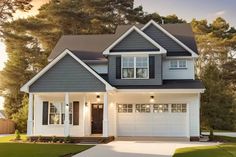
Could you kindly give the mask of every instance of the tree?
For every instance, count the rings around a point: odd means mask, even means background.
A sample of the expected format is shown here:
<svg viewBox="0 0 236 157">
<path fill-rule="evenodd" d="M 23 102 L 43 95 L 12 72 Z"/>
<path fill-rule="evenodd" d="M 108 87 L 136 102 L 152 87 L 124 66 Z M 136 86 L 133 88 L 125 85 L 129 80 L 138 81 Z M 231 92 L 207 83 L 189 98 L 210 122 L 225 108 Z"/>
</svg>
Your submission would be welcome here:
<svg viewBox="0 0 236 157">
<path fill-rule="evenodd" d="M 2 31 L 2 26 L 8 19 L 13 18 L 13 14 L 17 11 L 15 10 L 27 11 L 31 9 L 32 5 L 30 4 L 31 0 L 1 0 L 0 3 L 0 31 Z"/>
</svg>

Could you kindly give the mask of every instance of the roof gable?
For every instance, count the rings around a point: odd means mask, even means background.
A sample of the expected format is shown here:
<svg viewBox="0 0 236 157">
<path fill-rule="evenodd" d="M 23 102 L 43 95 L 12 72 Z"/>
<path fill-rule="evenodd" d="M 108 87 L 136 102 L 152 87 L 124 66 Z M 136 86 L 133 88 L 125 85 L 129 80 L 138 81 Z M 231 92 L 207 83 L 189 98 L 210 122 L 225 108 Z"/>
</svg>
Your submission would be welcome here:
<svg viewBox="0 0 236 157">
<path fill-rule="evenodd" d="M 137 31 L 134 30 L 129 34 L 122 40 L 109 51 L 112 52 L 127 52 L 138 51 L 136 52 L 145 51 L 160 51 L 160 49 L 153 44 L 137 32 Z"/>
<path fill-rule="evenodd" d="M 41 78 L 41 77 L 46 73 L 52 68 L 61 60 L 66 56 L 68 55 L 74 59 L 76 61 L 91 74 L 104 84 L 106 88 L 106 90 L 113 90 L 114 88 L 106 81 L 99 75 L 93 70 L 77 57 L 70 51 L 66 49 L 67 50 L 64 50 L 62 54 L 61 54 L 51 62 L 36 75 L 22 87 L 21 86 L 21 91 L 27 92 L 31 91 L 30 90 L 31 85 Z M 68 71 L 70 71 L 69 69 Z"/>
<path fill-rule="evenodd" d="M 181 55 L 188 56 L 196 57 L 198 56 L 197 52 L 195 52 L 178 39 L 173 35 L 159 25 L 155 22 L 152 20 L 146 24 L 141 30 L 145 33 L 162 46 L 169 51 L 169 53 L 174 52 L 181 52 Z M 190 54 L 190 55 L 188 54 L 189 52 Z M 167 54 L 168 56 L 168 52 Z"/>
<path fill-rule="evenodd" d="M 127 52 L 125 53 L 132 52 L 130 53 L 142 52 L 146 53 L 151 52 L 157 54 L 166 53 L 166 50 L 148 36 L 143 32 L 140 30 L 135 26 L 133 26 L 115 41 L 107 48 L 103 51 L 103 53 L 104 55 L 115 54 L 115 55 L 120 52 Z"/>
</svg>

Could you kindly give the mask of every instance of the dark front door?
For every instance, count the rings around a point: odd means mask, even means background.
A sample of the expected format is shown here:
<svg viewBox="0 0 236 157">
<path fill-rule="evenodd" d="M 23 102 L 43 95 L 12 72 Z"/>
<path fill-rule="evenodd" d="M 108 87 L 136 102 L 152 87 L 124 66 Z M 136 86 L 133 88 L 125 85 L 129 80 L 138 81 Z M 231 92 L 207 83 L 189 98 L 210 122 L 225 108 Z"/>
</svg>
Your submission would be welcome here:
<svg viewBox="0 0 236 157">
<path fill-rule="evenodd" d="M 92 134 L 101 134 L 103 129 L 103 104 L 92 104 Z"/>
</svg>

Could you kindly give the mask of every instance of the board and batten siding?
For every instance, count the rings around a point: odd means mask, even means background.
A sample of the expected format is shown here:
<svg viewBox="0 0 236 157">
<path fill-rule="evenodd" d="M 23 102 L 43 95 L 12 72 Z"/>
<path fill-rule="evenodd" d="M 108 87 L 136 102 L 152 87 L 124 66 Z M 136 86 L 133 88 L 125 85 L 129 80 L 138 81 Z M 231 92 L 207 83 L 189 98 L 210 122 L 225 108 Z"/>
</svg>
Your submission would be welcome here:
<svg viewBox="0 0 236 157">
<path fill-rule="evenodd" d="M 110 52 L 115 52 L 132 51 L 159 51 L 159 49 L 138 33 L 135 31 L 132 32 L 122 40 L 115 46 L 112 48 Z"/>
<path fill-rule="evenodd" d="M 126 79 L 116 78 L 116 69 L 118 68 L 116 62 L 116 58 L 122 56 L 115 55 L 113 56 L 109 56 L 109 64 L 108 69 L 109 83 L 113 85 L 161 85 L 162 83 L 162 56 L 160 55 L 153 55 L 155 58 L 155 73 L 154 78 L 144 79 Z"/>
<path fill-rule="evenodd" d="M 82 65 L 69 55 L 66 55 L 45 73 L 36 81 L 30 86 L 29 91 L 32 92 L 101 92 L 106 91 L 105 89 L 105 85 L 84 67 Z"/>
<path fill-rule="evenodd" d="M 167 80 L 180 79 L 195 79 L 194 66 L 194 59 L 186 59 L 187 61 L 187 68 L 185 69 L 170 69 L 170 61 L 173 59 L 169 59 L 163 58 L 163 71 L 162 69 L 163 73 L 163 80 Z M 182 60 L 181 58 L 180 60 Z"/>
</svg>

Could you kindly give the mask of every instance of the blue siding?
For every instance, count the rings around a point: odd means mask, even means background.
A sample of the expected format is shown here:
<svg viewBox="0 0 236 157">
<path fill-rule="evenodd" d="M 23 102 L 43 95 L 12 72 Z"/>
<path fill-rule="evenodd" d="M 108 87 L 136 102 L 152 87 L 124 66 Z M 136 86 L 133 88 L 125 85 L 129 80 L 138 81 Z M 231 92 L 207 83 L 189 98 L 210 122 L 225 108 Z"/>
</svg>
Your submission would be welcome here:
<svg viewBox="0 0 236 157">
<path fill-rule="evenodd" d="M 92 74 L 85 68 L 73 58 L 69 55 L 68 54 L 63 58 L 50 69 L 35 82 L 30 86 L 29 91 L 32 92 L 100 92 L 105 91 L 105 85 Z"/>
<path fill-rule="evenodd" d="M 111 52 L 120 52 L 137 51 L 159 51 L 159 49 L 138 33 L 135 30 L 132 32 L 122 40 L 114 47 L 111 50 Z"/>
</svg>

